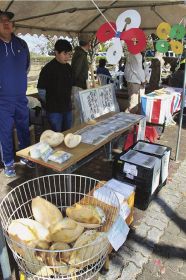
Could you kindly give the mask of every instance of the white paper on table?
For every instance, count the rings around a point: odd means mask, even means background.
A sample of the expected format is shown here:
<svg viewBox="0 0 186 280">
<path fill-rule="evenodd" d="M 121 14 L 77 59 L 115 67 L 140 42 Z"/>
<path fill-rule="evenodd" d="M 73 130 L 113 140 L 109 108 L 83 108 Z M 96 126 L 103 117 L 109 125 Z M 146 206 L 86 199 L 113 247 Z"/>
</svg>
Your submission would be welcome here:
<svg viewBox="0 0 186 280">
<path fill-rule="evenodd" d="M 125 128 L 129 126 L 130 123 L 133 123 L 134 120 L 138 120 L 140 118 L 139 117 L 135 115 L 131 116 L 122 112 L 119 113 L 103 121 L 98 122 L 97 124 L 93 125 L 86 126 L 86 127 L 75 132 L 78 134 L 82 136 L 82 141 L 83 143 L 92 144 L 97 144 L 103 141 L 113 133 Z"/>
<path fill-rule="evenodd" d="M 117 251 L 123 244 L 125 242 L 130 229 L 124 220 L 121 216 L 119 216 L 112 226 L 108 233 L 108 239 L 113 248 Z"/>
</svg>

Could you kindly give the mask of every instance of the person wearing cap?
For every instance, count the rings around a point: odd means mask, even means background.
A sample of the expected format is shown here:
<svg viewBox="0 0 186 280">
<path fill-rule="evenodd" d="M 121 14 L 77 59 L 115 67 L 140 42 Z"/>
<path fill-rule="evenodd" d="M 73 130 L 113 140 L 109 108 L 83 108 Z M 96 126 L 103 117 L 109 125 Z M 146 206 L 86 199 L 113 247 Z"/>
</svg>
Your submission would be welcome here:
<svg viewBox="0 0 186 280">
<path fill-rule="evenodd" d="M 29 52 L 26 42 L 14 35 L 12 19 L 15 15 L 13 13 L 9 12 L 0 11 L 0 147 L 1 157 L 5 167 L 4 172 L 6 176 L 11 177 L 16 176 L 14 165 L 14 155 L 13 132 L 14 126 L 16 129 L 19 142 L 19 149 L 27 148 L 30 144 L 29 121 L 29 110 L 27 106 L 26 90 L 27 88 L 27 73 L 30 61 Z M 34 167 L 30 161 L 21 158 L 21 163 L 30 167 Z"/>
<path fill-rule="evenodd" d="M 61 132 L 66 130 L 70 128 L 72 124 L 72 104 L 71 100 L 72 82 L 73 82 L 72 75 L 72 69 L 68 61 L 70 60 L 72 53 L 72 46 L 68 41 L 63 39 L 59 39 L 55 44 L 55 58 L 45 65 L 42 69 L 40 73 L 38 82 L 37 86 L 39 95 L 41 100 L 46 103 L 46 107 L 47 117 L 52 130 L 56 132 Z"/>
</svg>

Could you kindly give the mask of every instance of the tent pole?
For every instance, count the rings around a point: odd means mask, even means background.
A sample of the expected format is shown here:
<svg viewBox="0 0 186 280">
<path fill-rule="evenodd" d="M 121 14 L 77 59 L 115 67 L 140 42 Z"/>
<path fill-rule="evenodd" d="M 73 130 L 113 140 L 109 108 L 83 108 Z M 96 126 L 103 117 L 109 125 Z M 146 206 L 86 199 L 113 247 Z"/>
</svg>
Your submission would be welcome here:
<svg viewBox="0 0 186 280">
<path fill-rule="evenodd" d="M 186 86 L 186 61 L 185 63 L 184 78 L 183 90 L 182 95 L 182 100 L 180 114 L 179 124 L 178 135 L 177 140 L 176 151 L 176 155 L 175 159 L 177 162 L 179 154 L 180 141 L 181 133 L 183 118 L 183 113 L 185 104 L 185 100 Z"/>
</svg>

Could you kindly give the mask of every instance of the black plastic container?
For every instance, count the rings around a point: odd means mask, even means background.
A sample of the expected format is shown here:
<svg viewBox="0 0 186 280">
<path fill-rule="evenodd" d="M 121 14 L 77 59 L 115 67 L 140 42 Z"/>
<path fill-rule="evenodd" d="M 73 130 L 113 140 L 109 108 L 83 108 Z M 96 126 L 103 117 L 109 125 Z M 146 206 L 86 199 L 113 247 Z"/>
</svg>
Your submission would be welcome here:
<svg viewBox="0 0 186 280">
<path fill-rule="evenodd" d="M 135 204 L 136 207 L 142 210 L 145 210 L 154 196 L 159 190 L 163 186 L 159 184 L 160 179 L 160 175 L 161 161 L 159 158 L 153 156 L 147 155 L 137 151 L 129 150 L 129 151 L 122 153 L 115 158 L 113 165 L 113 177 L 121 181 L 126 181 L 134 185 L 136 185 Z"/>
<path fill-rule="evenodd" d="M 150 143 L 146 141 L 139 140 L 139 141 L 132 146 L 132 149 L 136 151 L 138 151 L 145 154 L 154 156 L 160 159 L 161 161 L 160 180 L 159 184 L 161 185 L 161 184 L 165 185 L 168 175 L 168 170 L 171 152 L 171 148 L 166 146 L 160 145 L 161 144 Z"/>
</svg>

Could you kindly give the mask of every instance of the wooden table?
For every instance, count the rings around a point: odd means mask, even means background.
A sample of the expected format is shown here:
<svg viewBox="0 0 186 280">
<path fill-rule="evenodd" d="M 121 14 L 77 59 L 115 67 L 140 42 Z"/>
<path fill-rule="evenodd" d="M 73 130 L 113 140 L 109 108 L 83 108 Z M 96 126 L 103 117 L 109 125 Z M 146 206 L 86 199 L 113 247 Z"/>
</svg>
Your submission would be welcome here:
<svg viewBox="0 0 186 280">
<path fill-rule="evenodd" d="M 139 124 L 139 130 L 137 139 L 144 140 L 144 133 L 146 122 L 145 116 L 139 115 L 132 115 L 133 119 L 131 123 L 127 123 L 123 125 L 123 129 L 119 131 L 114 133 L 97 145 L 93 145 L 82 143 L 75 148 L 71 149 L 67 148 L 64 143 L 58 146 L 55 150 L 62 150 L 74 154 L 71 158 L 65 162 L 61 164 L 56 163 L 51 161 L 45 162 L 40 159 L 34 159 L 29 156 L 30 147 L 24 149 L 17 152 L 16 155 L 20 157 L 25 158 L 36 163 L 54 170 L 61 173 L 71 173 L 95 157 L 99 154 L 101 149 L 107 144 L 109 148 L 109 155 L 111 155 L 112 147 L 112 142 L 136 124 Z M 85 123 L 71 129 L 64 132 L 65 135 L 70 132 L 74 133 L 80 129 L 89 126 Z M 96 119 L 98 121 L 96 122 L 106 119 L 118 113 L 113 112 L 104 115 Z M 126 114 L 126 118 L 130 115 Z"/>
</svg>

